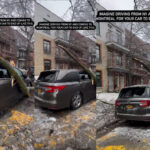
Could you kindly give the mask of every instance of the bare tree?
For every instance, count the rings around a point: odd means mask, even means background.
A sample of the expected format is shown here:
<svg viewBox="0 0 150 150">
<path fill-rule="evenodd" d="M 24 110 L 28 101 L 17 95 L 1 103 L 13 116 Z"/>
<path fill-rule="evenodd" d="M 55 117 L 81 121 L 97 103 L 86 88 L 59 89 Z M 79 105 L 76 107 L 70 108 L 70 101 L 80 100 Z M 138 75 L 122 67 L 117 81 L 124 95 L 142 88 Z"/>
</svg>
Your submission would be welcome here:
<svg viewBox="0 0 150 150">
<path fill-rule="evenodd" d="M 69 0 L 70 4 L 70 6 L 64 15 L 65 16 L 70 16 L 70 21 L 85 22 L 91 22 L 95 23 L 96 18 L 95 18 L 96 16 L 95 11 L 95 7 L 96 1 L 94 0 Z M 96 81 L 96 79 L 95 75 L 89 68 L 85 66 L 83 62 L 80 60 L 79 62 L 78 58 L 74 57 L 75 56 L 71 54 L 68 50 L 63 47 L 61 47 L 71 58 L 77 62 L 77 64 L 78 64 L 90 74 L 95 81 Z M 80 31 L 80 33 L 81 33 L 85 36 L 90 36 L 88 35 L 95 37 L 95 31 Z M 71 43 L 74 41 L 72 41 L 70 36 L 71 36 L 70 31 L 69 35 L 70 39 L 69 37 L 69 42 Z M 80 44 L 81 41 L 76 39 L 76 43 Z M 95 43 L 95 47 L 92 48 L 95 53 L 96 53 L 95 49 L 96 45 Z"/>
<path fill-rule="evenodd" d="M 147 54 L 149 54 L 150 52 L 146 47 L 150 46 L 150 44 L 148 42 L 150 39 L 150 34 L 149 36 L 150 30 L 150 23 L 146 22 L 132 22 L 127 24 L 128 31 L 131 32 L 128 34 L 128 38 L 126 38 L 126 43 L 129 50 L 130 48 L 130 53 L 128 57 L 129 65 L 129 71 L 130 69 L 129 76 L 129 83 L 131 86 L 132 82 L 132 77 L 131 73 L 132 65 L 133 61 L 135 61 L 142 64 L 144 66 L 146 65 L 142 63 L 145 61 L 143 60 L 147 61 L 148 58 L 144 57 L 139 53 L 139 55 L 138 57 L 136 52 L 137 52 L 141 49 L 146 51 L 147 49 Z M 134 10 L 148 10 L 150 7 L 150 2 L 146 0 L 134 0 Z M 140 44 L 134 39 L 136 39 L 138 38 L 142 40 L 140 41 L 144 41 Z M 146 68 L 148 67 L 144 67 L 147 71 L 150 71 Z M 139 61 L 140 60 L 142 61 Z"/>
<path fill-rule="evenodd" d="M 0 17 L 3 18 L 29 18 L 33 19 L 34 17 L 34 0 L 1 0 L 0 7 Z M 16 28 L 26 37 L 26 38 L 28 42 L 27 46 L 26 47 L 26 67 L 28 67 L 28 62 L 30 57 L 29 56 L 31 46 L 31 42 L 33 37 L 34 29 L 34 27 L 22 26 Z"/>
</svg>

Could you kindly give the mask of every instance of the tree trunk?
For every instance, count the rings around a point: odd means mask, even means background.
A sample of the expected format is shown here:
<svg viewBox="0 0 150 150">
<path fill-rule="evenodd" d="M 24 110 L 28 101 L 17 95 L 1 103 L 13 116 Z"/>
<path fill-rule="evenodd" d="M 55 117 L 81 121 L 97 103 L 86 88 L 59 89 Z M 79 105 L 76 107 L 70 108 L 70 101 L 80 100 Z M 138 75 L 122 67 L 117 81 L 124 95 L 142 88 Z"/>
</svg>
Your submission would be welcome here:
<svg viewBox="0 0 150 150">
<path fill-rule="evenodd" d="M 28 91 L 26 86 L 24 82 L 21 78 L 14 70 L 10 64 L 6 61 L 4 59 L 0 58 L 0 65 L 8 70 L 12 78 L 13 77 L 15 79 L 21 90 L 25 95 L 30 97 L 30 93 Z"/>
<path fill-rule="evenodd" d="M 63 49 L 77 64 L 80 64 L 78 65 L 82 67 L 80 68 L 82 68 L 88 72 L 93 80 L 94 80 L 95 85 L 96 83 L 96 77 L 94 73 L 88 68 L 83 64 L 84 63 L 80 61 L 82 60 L 80 60 L 76 57 L 66 48 L 58 44 L 57 45 L 57 46 Z"/>
</svg>

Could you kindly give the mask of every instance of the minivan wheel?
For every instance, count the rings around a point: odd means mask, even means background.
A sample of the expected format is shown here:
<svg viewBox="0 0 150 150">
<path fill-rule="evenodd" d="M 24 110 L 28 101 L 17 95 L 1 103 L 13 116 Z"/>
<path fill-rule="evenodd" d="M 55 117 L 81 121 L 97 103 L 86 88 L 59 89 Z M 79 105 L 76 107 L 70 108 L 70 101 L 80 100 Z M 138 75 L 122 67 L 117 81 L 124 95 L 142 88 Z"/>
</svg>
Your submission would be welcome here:
<svg viewBox="0 0 150 150">
<path fill-rule="evenodd" d="M 82 104 L 82 97 L 80 93 L 81 92 L 76 92 L 72 97 L 71 105 L 71 109 L 75 110 L 75 109 L 79 108 Z"/>
</svg>

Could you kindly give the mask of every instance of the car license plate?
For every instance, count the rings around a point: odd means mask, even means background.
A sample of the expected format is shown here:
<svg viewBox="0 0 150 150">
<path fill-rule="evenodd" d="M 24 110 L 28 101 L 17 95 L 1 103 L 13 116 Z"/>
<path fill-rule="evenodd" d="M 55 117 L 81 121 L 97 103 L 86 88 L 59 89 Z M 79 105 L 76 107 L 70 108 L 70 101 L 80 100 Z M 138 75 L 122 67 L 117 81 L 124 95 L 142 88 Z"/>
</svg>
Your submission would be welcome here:
<svg viewBox="0 0 150 150">
<path fill-rule="evenodd" d="M 42 93 L 42 90 L 40 89 L 37 90 L 38 93 Z"/>
<path fill-rule="evenodd" d="M 128 109 L 132 109 L 133 107 L 133 105 L 126 105 L 127 110 Z"/>
</svg>

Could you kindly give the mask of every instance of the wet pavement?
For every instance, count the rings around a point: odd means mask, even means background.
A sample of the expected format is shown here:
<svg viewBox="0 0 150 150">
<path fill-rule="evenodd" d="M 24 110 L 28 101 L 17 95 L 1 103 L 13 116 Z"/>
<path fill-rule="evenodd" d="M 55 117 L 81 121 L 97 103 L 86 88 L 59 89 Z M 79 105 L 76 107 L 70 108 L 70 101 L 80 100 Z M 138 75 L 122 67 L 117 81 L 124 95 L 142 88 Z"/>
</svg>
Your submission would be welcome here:
<svg viewBox="0 0 150 150">
<path fill-rule="evenodd" d="M 120 126 L 113 129 L 112 131 L 105 135 L 100 137 L 97 137 L 96 144 L 97 142 L 96 149 L 99 150 L 150 150 L 150 123 L 142 122 L 132 122 L 132 124 L 128 122 L 125 122 Z"/>
<path fill-rule="evenodd" d="M 95 150 L 96 148 L 96 101 L 91 101 L 80 108 L 74 111 L 69 110 L 69 109 L 57 111 L 53 111 L 36 107 L 34 105 L 34 99 L 24 99 L 18 104 L 14 107 L 10 109 L 7 113 L 0 118 L 0 150 L 40 150 L 83 150 L 81 149 L 88 150 Z"/>
<path fill-rule="evenodd" d="M 104 126 L 109 123 L 115 119 L 114 114 L 114 107 L 103 103 L 99 101 L 91 101 L 80 108 L 74 111 L 68 109 L 57 111 L 53 111 L 46 109 L 39 108 L 34 106 L 34 99 L 25 99 L 11 109 L 0 118 L 0 150 L 96 150 L 150 150 L 150 123 L 142 122 L 133 122 L 132 124 L 128 122 L 124 122 L 118 126 L 114 126 L 114 128 L 105 134 L 97 134 L 96 138 L 96 129 Z"/>
<path fill-rule="evenodd" d="M 100 100 L 96 100 L 96 118 L 97 116 L 96 125 L 96 130 L 98 130 L 102 129 L 108 125 L 111 124 L 116 121 L 115 114 L 115 106 L 113 104 L 109 104 L 105 103 L 104 102 Z"/>
</svg>

